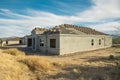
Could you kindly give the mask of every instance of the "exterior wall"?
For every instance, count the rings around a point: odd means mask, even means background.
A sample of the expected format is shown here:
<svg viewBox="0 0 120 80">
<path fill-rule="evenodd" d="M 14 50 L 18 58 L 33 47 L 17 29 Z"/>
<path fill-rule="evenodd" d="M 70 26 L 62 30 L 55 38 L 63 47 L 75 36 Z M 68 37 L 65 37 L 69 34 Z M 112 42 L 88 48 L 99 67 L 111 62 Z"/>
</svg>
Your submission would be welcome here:
<svg viewBox="0 0 120 80">
<path fill-rule="evenodd" d="M 27 38 L 29 37 L 25 36 L 24 35 L 24 39 L 25 43 L 23 44 L 27 45 Z"/>
<path fill-rule="evenodd" d="M 1 41 L 0 45 L 1 47 L 6 45 L 6 41 Z"/>
<path fill-rule="evenodd" d="M 25 45 L 25 38 L 21 38 L 19 41 L 19 44 Z"/>
<path fill-rule="evenodd" d="M 60 44 L 60 40 L 59 37 L 60 39 L 59 34 L 50 34 L 52 35 L 47 35 L 47 50 L 48 54 L 59 54 L 60 52 L 60 47 L 59 42 Z M 54 48 L 50 48 L 50 39 L 56 39 L 56 47 Z"/>
<path fill-rule="evenodd" d="M 111 47 L 112 45 L 112 37 L 108 36 L 106 36 L 104 37 L 105 41 L 105 47 Z"/>
<path fill-rule="evenodd" d="M 26 45 L 27 45 L 27 39 L 31 36 L 25 36 L 19 39 L 20 41 L 21 39 L 21 44 Z"/>
<path fill-rule="evenodd" d="M 16 41 L 12 40 L 14 41 L 9 41 L 5 40 L 4 42 L 3 40 L 1 44 L 0 42 L 0 46 L 4 46 L 9 45 L 19 44 L 19 40 Z"/>
<path fill-rule="evenodd" d="M 83 51 L 86 51 L 100 49 L 110 47 L 112 46 L 112 38 L 110 36 L 104 35 L 83 35 L 67 34 L 38 34 L 36 35 L 32 35 L 26 38 L 31 38 L 32 40 L 32 46 L 29 48 L 32 48 L 34 50 L 38 50 L 42 53 L 47 54 L 55 54 L 60 55 L 72 53 Z M 50 39 L 56 39 L 56 47 L 54 48 L 50 48 Z M 44 46 L 40 46 L 40 39 L 43 39 L 44 41 Z M 92 42 L 90 41 L 94 40 L 94 45 L 92 45 Z"/>
<path fill-rule="evenodd" d="M 47 38 L 46 40 L 46 35 L 39 35 L 38 38 L 38 45 L 39 51 L 46 54 L 47 40 L 46 42 Z M 43 39 L 44 43 L 43 42 L 44 46 L 40 46 L 40 39 Z"/>
<path fill-rule="evenodd" d="M 38 50 L 39 49 L 38 44 L 38 36 L 37 35 L 33 35 L 31 36 L 32 40 L 32 49 L 34 50 Z"/>
<path fill-rule="evenodd" d="M 31 36 L 26 36 L 25 39 L 25 43 L 27 46 L 27 47 L 32 49 L 33 50 L 39 50 L 39 43 L 38 39 L 39 41 L 39 36 L 37 35 L 29 35 Z M 28 46 L 29 42 L 28 39 L 32 39 L 31 44 L 31 46 Z"/>
<path fill-rule="evenodd" d="M 19 44 L 19 40 L 15 41 L 8 41 L 8 44 L 7 45 Z"/>
<path fill-rule="evenodd" d="M 25 38 L 26 44 L 28 48 L 32 48 L 32 43 L 31 41 L 31 46 L 28 46 L 29 42 L 28 43 L 28 39 L 32 39 L 32 36 L 26 36 Z"/>
<path fill-rule="evenodd" d="M 72 53 L 82 51 L 86 51 L 99 49 L 104 48 L 111 47 L 112 43 L 112 38 L 110 36 L 102 35 L 79 35 L 65 34 L 61 34 L 60 37 L 60 55 Z M 94 45 L 91 44 L 91 40 L 93 39 L 94 41 Z M 99 45 L 99 40 L 101 40 L 101 45 Z"/>
<path fill-rule="evenodd" d="M 46 54 L 59 54 L 60 50 L 59 52 L 59 34 L 51 34 L 49 35 L 39 35 L 38 38 L 39 36 L 38 40 L 39 38 L 38 42 L 39 46 L 38 44 L 40 52 L 42 52 Z M 56 39 L 56 48 L 50 48 L 50 39 Z M 44 46 L 40 46 L 40 39 L 43 39 L 44 41 Z"/>
</svg>

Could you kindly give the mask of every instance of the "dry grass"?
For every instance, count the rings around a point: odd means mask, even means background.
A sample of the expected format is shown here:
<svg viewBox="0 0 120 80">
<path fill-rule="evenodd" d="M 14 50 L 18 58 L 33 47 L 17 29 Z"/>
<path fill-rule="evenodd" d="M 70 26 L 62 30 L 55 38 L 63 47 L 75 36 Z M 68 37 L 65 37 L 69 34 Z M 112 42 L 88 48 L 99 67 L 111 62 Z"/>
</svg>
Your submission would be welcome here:
<svg viewBox="0 0 120 80">
<path fill-rule="evenodd" d="M 57 62 L 52 62 L 53 65 L 57 67 L 61 67 L 65 66 L 65 63 L 60 61 L 55 61 Z"/>
<path fill-rule="evenodd" d="M 61 63 L 50 62 L 48 58 L 37 56 L 25 56 L 23 52 L 18 50 L 14 48 L 12 49 L 10 49 L 0 50 L 1 55 L 0 53 L 0 80 L 37 80 L 41 79 L 41 75 L 48 75 L 52 72 L 49 71 L 54 71 L 58 69 L 55 69 L 59 66 L 61 66 Z M 21 56 L 18 56 L 19 55 Z M 57 65 L 54 65 L 55 64 Z"/>
<path fill-rule="evenodd" d="M 12 49 L 6 49 L 1 52 L 9 54 L 16 56 L 21 55 L 25 55 L 25 53 L 15 48 L 10 48 Z"/>
<path fill-rule="evenodd" d="M 20 63 L 16 60 L 14 56 L 7 54 L 0 54 L 0 80 L 29 80 L 33 77 L 32 76 L 28 76 L 31 74 L 28 67 L 25 65 Z"/>
<path fill-rule="evenodd" d="M 108 49 L 95 51 L 82 53 L 74 55 L 64 56 L 25 56 L 24 53 L 16 49 L 12 49 L 0 50 L 0 80 L 119 80 L 118 71 L 116 74 L 116 66 L 115 62 L 120 60 L 118 57 L 119 55 L 120 57 L 119 51 L 120 53 L 120 48 L 110 48 Z M 22 55 L 23 56 L 18 56 L 18 55 Z M 112 59 L 111 57 L 110 55 L 112 55 Z M 113 57 L 114 55 L 114 59 Z M 6 54 L 3 54 L 4 53 Z"/>
<path fill-rule="evenodd" d="M 53 74 L 54 72 L 58 72 L 58 71 L 62 65 L 62 63 L 60 63 L 54 62 L 54 63 L 49 61 L 49 59 L 44 57 L 38 56 L 25 56 L 27 57 L 23 57 L 25 58 L 19 61 L 21 62 L 28 66 L 30 70 L 31 71 L 36 75 L 34 76 L 38 79 L 36 80 L 46 80 L 46 76 L 49 75 Z"/>
<path fill-rule="evenodd" d="M 27 56 L 22 60 L 21 61 L 28 66 L 31 70 L 35 72 L 38 71 L 42 73 L 47 73 L 48 71 L 53 69 L 55 67 L 51 64 L 53 63 L 51 63 L 47 60 L 48 59 L 43 57 L 37 56 Z"/>
</svg>

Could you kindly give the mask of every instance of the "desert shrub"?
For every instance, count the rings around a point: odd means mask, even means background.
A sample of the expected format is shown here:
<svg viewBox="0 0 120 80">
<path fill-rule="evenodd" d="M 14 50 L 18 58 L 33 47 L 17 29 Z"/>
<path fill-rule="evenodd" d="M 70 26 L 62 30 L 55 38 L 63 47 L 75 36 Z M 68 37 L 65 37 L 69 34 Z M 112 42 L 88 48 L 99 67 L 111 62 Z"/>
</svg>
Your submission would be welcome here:
<svg viewBox="0 0 120 80">
<path fill-rule="evenodd" d="M 117 70 L 116 70 L 120 75 L 120 62 L 116 62 L 116 66 Z"/>
<path fill-rule="evenodd" d="M 109 59 L 115 59 L 114 55 L 109 55 Z"/>
<path fill-rule="evenodd" d="M 84 77 L 80 77 L 78 80 L 86 80 Z"/>
<path fill-rule="evenodd" d="M 112 47 L 114 47 L 119 48 L 120 46 L 120 44 L 113 44 Z"/>
<path fill-rule="evenodd" d="M 25 55 L 25 53 L 15 48 L 10 48 L 12 49 L 6 49 L 1 52 L 9 54 L 16 56 L 21 55 Z"/>
<path fill-rule="evenodd" d="M 24 57 L 26 58 L 22 60 L 23 63 L 27 65 L 30 69 L 31 70 L 35 72 L 39 72 L 46 73 L 50 70 L 53 69 L 53 65 L 45 58 L 38 56 L 26 56 L 28 57 Z"/>
<path fill-rule="evenodd" d="M 114 63 L 116 63 L 115 69 L 114 67 L 112 71 L 111 74 L 113 79 L 116 80 L 120 80 L 120 61 L 118 61 Z"/>
</svg>

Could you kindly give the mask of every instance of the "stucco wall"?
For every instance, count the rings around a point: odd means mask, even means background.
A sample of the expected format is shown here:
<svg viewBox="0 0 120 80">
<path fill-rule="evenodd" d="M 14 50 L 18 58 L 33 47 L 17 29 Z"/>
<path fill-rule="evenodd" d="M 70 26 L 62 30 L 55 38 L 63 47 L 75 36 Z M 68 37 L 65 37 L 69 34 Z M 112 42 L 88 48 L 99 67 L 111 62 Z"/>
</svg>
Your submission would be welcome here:
<svg viewBox="0 0 120 80">
<path fill-rule="evenodd" d="M 7 45 L 19 44 L 19 40 L 15 41 L 8 41 L 8 44 Z"/>
<path fill-rule="evenodd" d="M 32 35 L 32 49 L 34 50 L 38 50 L 39 49 L 38 44 L 39 46 L 38 42 L 39 38 L 38 40 L 38 35 Z"/>
<path fill-rule="evenodd" d="M 49 54 L 59 54 L 60 53 L 59 49 L 60 49 L 59 41 L 60 43 L 59 39 L 60 41 L 59 37 L 59 34 L 50 34 L 52 35 L 48 35 L 47 38 L 47 43 L 48 41 L 47 45 L 47 49 Z M 56 39 L 56 48 L 50 48 L 50 39 Z"/>
<path fill-rule="evenodd" d="M 32 36 L 27 36 L 25 40 L 26 40 L 26 44 L 28 48 L 32 48 L 32 46 L 28 46 L 28 39 L 32 38 Z"/>
<path fill-rule="evenodd" d="M 28 37 L 26 36 L 24 37 L 25 45 L 27 45 L 27 41 Z"/>
<path fill-rule="evenodd" d="M 0 47 L 5 46 L 6 45 L 6 41 L 2 41 L 2 43 L 0 43 Z"/>
<path fill-rule="evenodd" d="M 105 41 L 105 47 L 111 47 L 112 45 L 112 37 L 108 36 L 106 36 L 104 37 Z"/>
<path fill-rule="evenodd" d="M 76 52 L 83 51 L 96 50 L 97 49 L 110 47 L 112 44 L 112 38 L 108 36 L 104 35 L 75 35 L 69 34 L 71 35 L 67 34 L 61 34 L 60 37 L 60 55 L 65 54 L 73 53 Z M 93 38 L 94 42 L 94 45 L 91 45 L 91 41 Z M 99 40 L 101 40 L 101 45 L 99 45 Z"/>
<path fill-rule="evenodd" d="M 38 50 L 39 48 L 39 36 L 37 35 L 29 35 L 31 36 L 26 36 L 25 39 L 25 43 L 27 46 L 27 47 L 32 49 L 33 50 Z M 31 44 L 31 46 L 28 46 L 28 39 L 32 39 Z M 33 40 L 34 38 L 35 42 Z"/>
<path fill-rule="evenodd" d="M 40 52 L 42 52 L 46 54 L 59 54 L 60 50 L 59 52 L 59 34 L 52 34 L 48 35 L 39 35 L 39 39 L 38 37 L 39 41 L 38 39 L 39 48 Z M 50 48 L 50 39 L 56 39 L 56 48 Z M 44 46 L 40 46 L 40 39 L 44 39 Z"/>
<path fill-rule="evenodd" d="M 40 52 L 46 53 L 46 45 L 47 47 L 46 40 L 46 35 L 39 35 L 38 38 L 38 47 Z M 40 46 L 40 39 L 43 39 L 44 41 L 44 46 Z"/>
<path fill-rule="evenodd" d="M 50 34 L 44 35 L 40 34 L 38 35 L 34 35 L 27 37 L 29 38 L 33 38 L 31 39 L 35 38 L 35 48 L 33 48 L 33 41 L 32 43 L 32 47 L 30 47 L 34 50 L 38 50 L 43 53 L 48 54 L 58 54 L 60 55 L 72 53 L 82 51 L 86 51 L 99 49 L 104 48 L 111 47 L 112 45 L 112 38 L 110 36 L 104 35 L 83 35 L 67 34 Z M 56 48 L 50 48 L 50 39 L 56 39 Z M 44 41 L 44 46 L 40 46 L 40 39 L 43 39 Z M 94 44 L 93 46 L 91 40 L 94 40 Z M 99 41 L 99 39 L 101 41 L 101 45 Z"/>
</svg>

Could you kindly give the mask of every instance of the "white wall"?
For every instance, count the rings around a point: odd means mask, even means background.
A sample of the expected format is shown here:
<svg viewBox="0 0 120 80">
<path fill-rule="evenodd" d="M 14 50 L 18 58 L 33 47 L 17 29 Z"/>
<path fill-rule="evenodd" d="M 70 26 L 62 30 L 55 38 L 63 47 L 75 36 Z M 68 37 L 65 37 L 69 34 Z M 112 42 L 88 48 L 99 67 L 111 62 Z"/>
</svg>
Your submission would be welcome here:
<svg viewBox="0 0 120 80">
<path fill-rule="evenodd" d="M 98 49 L 103 48 L 111 47 L 112 43 L 112 38 L 108 36 L 102 35 L 79 35 L 65 34 L 60 34 L 60 55 L 65 54 L 67 54 L 81 51 L 85 51 L 94 50 Z M 94 42 L 94 45 L 91 45 L 91 41 L 93 38 Z M 99 45 L 99 39 L 101 39 L 101 45 Z"/>
<path fill-rule="evenodd" d="M 10 45 L 19 44 L 19 40 L 13 41 L 15 40 L 11 41 L 13 40 L 7 42 L 9 43 L 6 45 Z"/>
<path fill-rule="evenodd" d="M 66 54 L 73 53 L 81 51 L 86 51 L 99 49 L 104 48 L 111 47 L 112 45 L 112 38 L 110 36 L 104 35 L 83 35 L 67 34 L 52 34 L 42 35 L 38 34 L 40 35 L 33 35 L 29 37 L 34 38 L 35 38 L 35 49 L 32 50 L 38 50 L 43 53 L 48 54 L 46 53 L 51 54 L 59 54 L 61 55 Z M 50 48 L 50 39 L 56 39 L 56 48 Z M 40 39 L 44 39 L 44 46 L 40 46 Z M 91 40 L 93 39 L 94 41 L 94 45 L 91 45 Z M 101 45 L 99 45 L 99 38 L 101 41 Z"/>
</svg>

